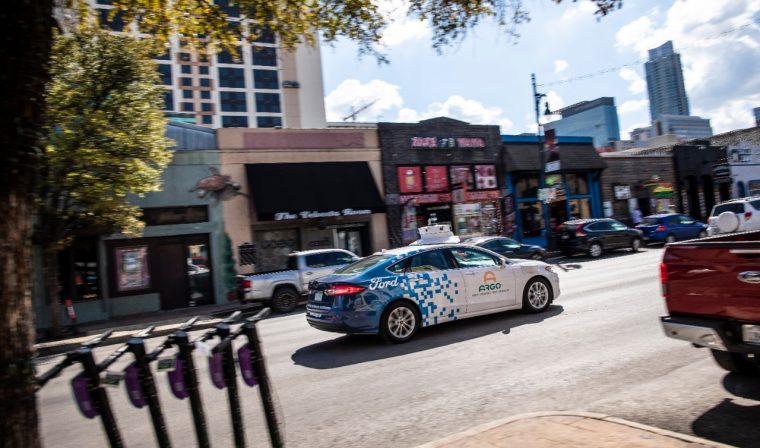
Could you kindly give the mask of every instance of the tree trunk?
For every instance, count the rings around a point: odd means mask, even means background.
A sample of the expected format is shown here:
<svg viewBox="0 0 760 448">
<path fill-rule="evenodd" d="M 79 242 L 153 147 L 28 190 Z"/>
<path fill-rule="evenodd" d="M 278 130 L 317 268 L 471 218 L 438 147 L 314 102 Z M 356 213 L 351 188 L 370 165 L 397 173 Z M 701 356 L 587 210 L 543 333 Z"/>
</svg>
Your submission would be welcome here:
<svg viewBox="0 0 760 448">
<path fill-rule="evenodd" d="M 32 281 L 32 259 L 31 255 L 32 217 L 34 202 L 33 190 L 35 183 L 39 152 L 39 138 L 43 127 L 44 91 L 48 76 L 47 66 L 52 41 L 53 13 L 53 0 L 6 0 L 0 13 L 3 25 L 0 29 L 0 60 L 4 62 L 0 74 L 0 97 L 4 99 L 0 120 L 0 267 L 0 404 L 0 447 L 15 447 L 34 448 L 40 446 L 32 361 L 33 346 L 35 338 L 34 316 L 31 291 Z"/>
<path fill-rule="evenodd" d="M 45 288 L 47 303 L 50 315 L 50 327 L 49 336 L 54 337 L 60 333 L 60 317 L 61 313 L 60 308 L 60 285 L 58 271 L 58 258 L 59 252 L 55 247 L 44 247 L 44 258 Z"/>
</svg>

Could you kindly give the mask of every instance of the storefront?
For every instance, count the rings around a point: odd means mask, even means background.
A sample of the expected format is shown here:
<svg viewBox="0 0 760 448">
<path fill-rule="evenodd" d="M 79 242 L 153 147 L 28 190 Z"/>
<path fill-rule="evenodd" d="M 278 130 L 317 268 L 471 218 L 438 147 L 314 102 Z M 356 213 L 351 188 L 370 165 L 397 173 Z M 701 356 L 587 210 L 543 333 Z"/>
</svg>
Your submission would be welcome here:
<svg viewBox="0 0 760 448">
<path fill-rule="evenodd" d="M 453 232 L 463 238 L 484 235 L 499 235 L 502 231 L 502 198 L 498 177 L 499 143 L 498 126 L 472 125 L 461 121 L 441 117 L 415 123 L 378 123 L 378 135 L 382 152 L 383 172 L 388 218 L 389 237 L 392 246 L 406 245 L 418 239 L 418 228 L 432 222 L 451 224 Z"/>
<path fill-rule="evenodd" d="M 386 220 L 381 181 L 380 153 L 375 129 L 364 128 L 271 130 L 265 129 L 227 128 L 218 130 L 223 170 L 241 185 L 241 195 L 224 203 L 225 225 L 236 253 L 238 273 L 260 272 L 285 268 L 288 254 L 294 251 L 329 248 L 342 248 L 363 256 L 388 247 Z"/>
<path fill-rule="evenodd" d="M 580 137 L 558 137 L 558 144 L 552 152 L 553 158 L 548 159 L 542 174 L 537 136 L 501 136 L 504 154 L 502 168 L 505 173 L 506 198 L 503 202 L 505 234 L 526 243 L 547 246 L 554 229 L 563 222 L 572 219 L 602 217 L 602 210 L 600 188 L 600 175 L 606 165 L 594 148 L 590 138 Z"/>
<path fill-rule="evenodd" d="M 676 182 L 675 191 L 675 200 L 678 211 L 689 215 L 699 221 L 706 222 L 709 215 L 715 203 L 729 199 L 731 195 L 731 179 L 729 172 L 716 174 L 716 170 L 725 167 L 728 172 L 727 157 L 727 148 L 723 146 L 711 146 L 708 141 L 700 142 L 696 141 L 691 145 L 677 145 L 672 148 L 673 159 Z"/>
</svg>

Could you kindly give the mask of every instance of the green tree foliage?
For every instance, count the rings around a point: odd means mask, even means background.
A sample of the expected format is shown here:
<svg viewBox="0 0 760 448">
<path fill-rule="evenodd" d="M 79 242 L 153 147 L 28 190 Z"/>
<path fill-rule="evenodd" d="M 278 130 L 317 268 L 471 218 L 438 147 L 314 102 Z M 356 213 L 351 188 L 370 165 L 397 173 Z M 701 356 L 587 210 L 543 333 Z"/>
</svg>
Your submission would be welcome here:
<svg viewBox="0 0 760 448">
<path fill-rule="evenodd" d="M 57 35 L 54 40 L 50 69 L 52 78 L 47 90 L 46 103 L 48 128 L 44 144 L 35 223 L 35 239 L 44 249 L 53 324 L 57 323 L 57 287 L 55 282 L 57 253 L 67 245 L 74 231 L 88 228 L 138 235 L 142 229 L 141 210 L 127 201 L 128 194 L 142 194 L 159 190 L 161 173 L 171 159 L 170 140 L 164 137 L 166 121 L 162 114 L 163 98 L 152 46 L 135 38 L 103 32 L 91 28 L 64 35 Z"/>
</svg>

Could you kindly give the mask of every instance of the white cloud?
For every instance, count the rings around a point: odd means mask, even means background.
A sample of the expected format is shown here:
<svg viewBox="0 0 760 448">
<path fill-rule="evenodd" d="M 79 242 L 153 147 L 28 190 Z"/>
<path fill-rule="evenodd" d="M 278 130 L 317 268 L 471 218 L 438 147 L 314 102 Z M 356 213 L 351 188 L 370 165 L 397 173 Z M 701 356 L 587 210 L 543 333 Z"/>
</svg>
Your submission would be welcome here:
<svg viewBox="0 0 760 448">
<path fill-rule="evenodd" d="M 746 107 L 746 113 L 740 110 L 744 101 L 760 92 L 760 26 L 757 22 L 760 12 L 760 2 L 753 0 L 676 0 L 664 14 L 652 11 L 620 28 L 616 36 L 616 45 L 619 50 L 635 52 L 639 57 L 646 58 L 648 50 L 661 45 L 668 40 L 672 40 L 676 51 L 681 54 L 685 82 L 692 115 L 711 117 L 714 131 L 718 133 L 732 130 L 736 126 L 743 127 L 750 108 Z"/>
<path fill-rule="evenodd" d="M 403 100 L 399 92 L 400 87 L 381 80 L 373 80 L 364 84 L 355 79 L 346 79 L 325 97 L 325 108 L 328 121 L 341 121 L 356 110 L 375 101 L 371 106 L 357 114 L 357 121 L 374 121 L 379 119 L 383 114 L 392 109 L 398 108 L 403 105 Z"/>
<path fill-rule="evenodd" d="M 637 95 L 646 92 L 646 81 L 634 70 L 630 68 L 625 67 L 620 70 L 619 75 L 622 79 L 630 83 L 628 89 L 631 94 Z"/>
<path fill-rule="evenodd" d="M 726 101 L 718 107 L 708 112 L 698 109 L 694 110 L 692 113 L 699 116 L 710 119 L 714 133 L 720 133 L 730 130 L 748 128 L 755 125 L 754 117 L 752 112 L 752 108 L 760 104 L 760 94 L 756 94 L 745 98 Z"/>
<path fill-rule="evenodd" d="M 383 33 L 382 45 L 386 47 L 396 47 L 406 42 L 410 41 L 428 39 L 431 35 L 431 31 L 430 27 L 426 21 L 421 21 L 407 16 L 408 9 L 402 0 L 387 0 L 380 3 L 380 11 L 390 23 Z"/>
<path fill-rule="evenodd" d="M 555 60 L 554 63 L 555 70 L 555 74 L 559 74 L 563 72 L 567 69 L 569 65 L 567 61 L 565 60 Z"/>
<path fill-rule="evenodd" d="M 427 106 L 426 110 L 421 113 L 408 108 L 404 108 L 400 110 L 396 121 L 403 122 L 414 122 L 426 119 L 443 116 L 461 120 L 473 124 L 477 124 L 500 125 L 502 134 L 512 129 L 513 125 L 512 121 L 508 118 L 503 116 L 503 109 L 496 106 L 489 107 L 482 104 L 481 102 L 456 95 L 452 95 L 443 102 L 434 102 Z"/>
<path fill-rule="evenodd" d="M 571 5 L 563 14 L 561 20 L 564 21 L 571 21 L 584 18 L 593 18 L 595 13 L 597 9 L 594 3 L 589 1 L 580 1 L 582 2 L 572 3 Z"/>
<path fill-rule="evenodd" d="M 622 105 L 617 108 L 619 114 L 625 114 L 633 112 L 637 112 L 643 109 L 646 109 L 649 105 L 649 100 L 645 99 L 639 100 L 631 100 L 625 101 Z"/>
</svg>

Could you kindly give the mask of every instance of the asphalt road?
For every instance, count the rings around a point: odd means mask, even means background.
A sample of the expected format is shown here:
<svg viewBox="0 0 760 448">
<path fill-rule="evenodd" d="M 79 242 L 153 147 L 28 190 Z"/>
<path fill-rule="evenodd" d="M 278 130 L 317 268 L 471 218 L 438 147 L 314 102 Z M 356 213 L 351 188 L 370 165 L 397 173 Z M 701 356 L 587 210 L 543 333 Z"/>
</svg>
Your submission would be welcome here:
<svg viewBox="0 0 760 448">
<path fill-rule="evenodd" d="M 658 277 L 662 248 L 648 248 L 639 253 L 620 252 L 594 260 L 578 257 L 559 261 L 562 295 L 548 311 L 539 315 L 510 312 L 446 324 L 422 330 L 411 343 L 390 346 L 373 337 L 350 337 L 317 331 L 307 325 L 302 312 L 271 318 L 259 324 L 288 447 L 411 447 L 499 418 L 526 412 L 564 410 L 597 412 L 738 446 L 760 446 L 760 380 L 749 380 L 720 370 L 707 351 L 664 337 L 657 317 L 664 312 Z M 45 446 L 85 448 L 107 446 L 99 420 L 86 420 L 75 408 L 67 382 L 76 371 L 70 370 L 41 390 L 39 400 Z M 155 446 L 148 410 L 131 407 L 123 388 L 108 390 L 126 446 Z M 232 446 L 226 394 L 211 385 L 201 356 L 196 354 L 213 446 Z M 156 374 L 172 442 L 177 446 L 195 446 L 188 403 L 170 396 L 164 372 Z M 257 390 L 240 385 L 249 446 L 268 446 Z M 115 347 L 104 347 L 96 352 L 101 359 Z M 124 369 L 126 359 L 112 369 Z M 39 367 L 42 372 L 54 359 Z"/>
</svg>

